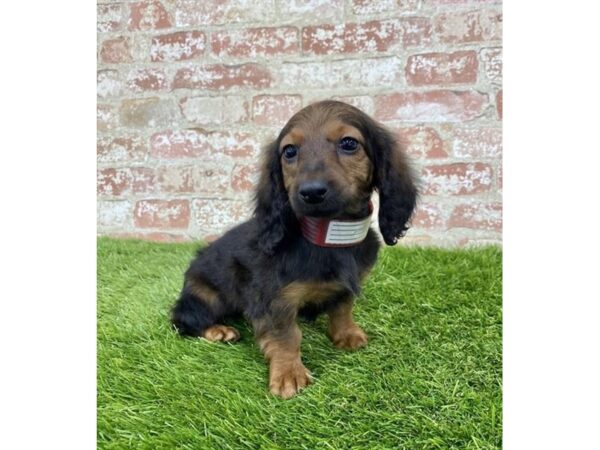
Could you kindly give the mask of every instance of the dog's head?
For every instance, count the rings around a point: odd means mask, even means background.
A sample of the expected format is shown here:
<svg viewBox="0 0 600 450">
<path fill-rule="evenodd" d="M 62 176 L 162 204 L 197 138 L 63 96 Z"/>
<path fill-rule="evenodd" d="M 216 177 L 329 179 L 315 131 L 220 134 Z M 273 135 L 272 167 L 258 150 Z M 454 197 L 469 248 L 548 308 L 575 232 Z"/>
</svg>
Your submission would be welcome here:
<svg viewBox="0 0 600 450">
<path fill-rule="evenodd" d="M 417 196 L 415 178 L 406 157 L 392 134 L 360 110 L 350 105 L 335 101 L 323 101 L 309 105 L 294 115 L 284 127 L 275 141 L 264 149 L 262 169 L 256 196 L 256 215 L 259 220 L 260 232 L 259 245 L 263 251 L 271 254 L 284 237 L 290 221 L 302 216 L 308 216 L 332 218 L 357 214 L 366 206 L 373 190 L 377 190 L 380 198 L 379 225 L 385 242 L 391 246 L 409 229 L 407 224 L 415 207 Z"/>
</svg>

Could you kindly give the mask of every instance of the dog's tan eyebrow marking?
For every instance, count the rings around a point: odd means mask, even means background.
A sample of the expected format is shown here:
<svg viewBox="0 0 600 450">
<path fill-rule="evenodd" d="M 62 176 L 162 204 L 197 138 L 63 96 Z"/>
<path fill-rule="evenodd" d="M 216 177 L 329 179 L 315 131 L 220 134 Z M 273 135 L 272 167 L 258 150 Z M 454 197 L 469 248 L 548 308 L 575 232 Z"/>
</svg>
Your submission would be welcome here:
<svg viewBox="0 0 600 450">
<path fill-rule="evenodd" d="M 301 130 L 294 128 L 289 132 L 285 135 L 281 142 L 280 147 L 280 152 L 286 145 L 292 145 L 301 146 L 304 142 L 304 135 Z"/>
<path fill-rule="evenodd" d="M 326 137 L 328 141 L 332 142 L 336 142 L 344 137 L 351 137 L 357 140 L 360 144 L 364 145 L 364 140 L 362 135 L 359 130 L 352 126 L 336 121 L 327 125 L 326 130 Z"/>
</svg>

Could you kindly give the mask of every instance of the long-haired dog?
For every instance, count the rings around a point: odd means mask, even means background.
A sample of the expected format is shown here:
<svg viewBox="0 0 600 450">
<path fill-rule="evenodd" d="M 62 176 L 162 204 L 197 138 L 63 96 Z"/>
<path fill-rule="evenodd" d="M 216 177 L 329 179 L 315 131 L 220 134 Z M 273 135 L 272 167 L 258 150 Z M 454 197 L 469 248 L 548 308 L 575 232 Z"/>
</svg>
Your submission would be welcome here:
<svg viewBox="0 0 600 450">
<path fill-rule="evenodd" d="M 257 341 L 269 364 L 269 389 L 274 394 L 288 399 L 312 381 L 310 374 L 301 361 L 301 331 L 297 323 L 298 314 L 312 317 L 325 312 L 329 317 L 328 334 L 335 346 L 344 349 L 356 349 L 367 344 L 367 336 L 352 318 L 353 300 L 376 260 L 380 242 L 374 231 L 369 228 L 372 209 L 370 198 L 375 189 L 379 195 L 379 228 L 386 244 L 393 245 L 405 233 L 417 199 L 416 182 L 406 157 L 391 133 L 355 107 L 336 101 L 323 101 L 309 105 L 294 115 L 284 127 L 275 141 L 264 149 L 262 167 L 257 190 L 254 216 L 199 252 L 186 273 L 182 292 L 172 311 L 172 321 L 180 334 L 227 342 L 239 339 L 238 330 L 223 324 L 223 318 L 241 313 L 251 322 Z"/>
</svg>

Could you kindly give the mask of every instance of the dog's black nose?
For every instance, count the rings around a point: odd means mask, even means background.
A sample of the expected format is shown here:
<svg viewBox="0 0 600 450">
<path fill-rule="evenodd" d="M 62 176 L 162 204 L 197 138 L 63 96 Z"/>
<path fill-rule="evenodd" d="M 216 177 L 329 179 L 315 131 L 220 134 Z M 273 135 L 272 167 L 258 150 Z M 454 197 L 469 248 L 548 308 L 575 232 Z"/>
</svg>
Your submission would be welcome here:
<svg viewBox="0 0 600 450">
<path fill-rule="evenodd" d="M 309 182 L 302 183 L 299 188 L 299 194 L 302 200 L 310 204 L 315 204 L 323 202 L 328 190 L 327 186 L 324 182 L 318 181 L 307 181 Z"/>
</svg>

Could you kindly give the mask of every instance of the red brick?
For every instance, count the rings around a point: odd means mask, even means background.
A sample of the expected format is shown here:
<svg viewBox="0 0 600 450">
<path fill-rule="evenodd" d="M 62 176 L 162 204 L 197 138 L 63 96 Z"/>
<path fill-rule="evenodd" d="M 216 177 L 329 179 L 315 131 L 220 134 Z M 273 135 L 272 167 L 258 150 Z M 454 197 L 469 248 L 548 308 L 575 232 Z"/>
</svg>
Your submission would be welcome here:
<svg viewBox="0 0 600 450">
<path fill-rule="evenodd" d="M 247 87 L 260 89 L 269 87 L 272 82 L 271 74 L 265 67 L 255 64 L 250 63 L 241 65 L 229 66 L 220 64 L 201 66 L 190 68 L 182 68 L 177 71 L 173 84 L 173 89 L 211 89 L 220 90 L 229 89 L 233 87 Z"/>
<path fill-rule="evenodd" d="M 99 137 L 97 141 L 97 161 L 102 163 L 128 161 L 143 161 L 148 151 L 147 146 L 144 139 L 140 137 Z"/>
<path fill-rule="evenodd" d="M 502 48 L 486 48 L 481 50 L 480 55 L 483 66 L 483 70 L 487 78 L 490 82 L 495 83 L 502 84 Z"/>
<path fill-rule="evenodd" d="M 210 1 L 188 0 L 171 0 L 174 5 L 174 13 L 175 23 L 177 27 L 197 26 L 201 26 L 237 23 L 242 22 L 264 22 L 274 17 L 276 9 L 274 0 L 262 0 L 258 2 L 250 2 L 246 0 L 228 0 Z"/>
<path fill-rule="evenodd" d="M 248 192 L 253 190 L 257 184 L 260 169 L 258 164 L 249 164 L 245 165 L 235 165 L 231 178 L 231 187 L 236 192 Z"/>
<path fill-rule="evenodd" d="M 97 74 L 97 95 L 101 98 L 108 98 L 121 96 L 123 93 L 123 83 L 119 72 L 115 70 L 100 70 Z"/>
<path fill-rule="evenodd" d="M 191 158 L 218 161 L 225 155 L 237 158 L 250 158 L 257 157 L 260 150 L 260 144 L 256 140 L 254 134 L 239 132 L 212 132 L 199 129 L 187 129 L 189 130 L 170 131 L 154 134 L 151 139 L 151 157 L 157 159 L 176 159 Z"/>
<path fill-rule="evenodd" d="M 124 3 L 109 3 L 107 4 L 97 4 L 97 31 L 101 33 L 104 32 L 110 32 L 119 31 L 124 28 Z"/>
<path fill-rule="evenodd" d="M 161 192 L 175 193 L 194 193 L 206 195 L 220 195 L 227 192 L 230 181 L 230 169 L 217 164 L 187 166 L 164 166 L 157 169 L 157 183 L 158 187 Z"/>
<path fill-rule="evenodd" d="M 206 34 L 200 31 L 182 31 L 153 37 L 150 49 L 151 60 L 154 62 L 169 61 L 180 61 L 192 59 L 203 55 L 206 47 Z"/>
<path fill-rule="evenodd" d="M 446 165 L 426 166 L 423 170 L 422 175 L 425 188 L 423 193 L 426 195 L 434 195 L 438 194 L 447 195 L 461 195 L 474 194 L 489 191 L 492 183 L 493 173 L 490 165 L 483 163 L 455 163 Z"/>
<path fill-rule="evenodd" d="M 490 127 L 480 128 L 466 128 L 461 127 L 453 129 L 452 150 L 454 157 L 465 158 L 500 158 L 502 154 L 502 129 Z"/>
<path fill-rule="evenodd" d="M 129 99 L 122 101 L 119 111 L 120 121 L 123 126 L 135 128 L 157 127 L 158 126 L 163 127 L 175 125 L 180 117 L 180 111 L 173 99 L 160 99 L 156 97 L 136 99 Z"/>
<path fill-rule="evenodd" d="M 449 228 L 466 228 L 495 231 L 501 231 L 502 227 L 502 203 L 490 203 L 470 202 L 470 203 L 459 205 L 455 207 L 450 217 L 448 224 Z"/>
<path fill-rule="evenodd" d="M 168 87 L 168 82 L 163 69 L 149 68 L 143 69 L 135 69 L 130 71 L 127 78 L 127 84 L 129 89 L 133 92 L 139 93 L 149 91 L 157 91 L 166 90 Z"/>
<path fill-rule="evenodd" d="M 356 96 L 335 96 L 331 97 L 331 99 L 340 101 L 354 106 L 369 115 L 373 115 L 374 111 L 374 101 L 372 95 L 358 95 Z"/>
<path fill-rule="evenodd" d="M 130 50 L 130 41 L 128 37 L 120 37 L 113 39 L 108 39 L 102 42 L 100 53 L 101 61 L 104 63 L 122 63 L 131 62 L 132 58 Z"/>
<path fill-rule="evenodd" d="M 279 69 L 277 77 L 279 81 L 279 87 L 298 89 L 331 89 L 367 87 L 397 87 L 402 79 L 400 57 L 382 57 L 378 58 L 350 59 L 316 62 L 317 61 L 283 63 Z"/>
<path fill-rule="evenodd" d="M 171 27 L 171 20 L 168 13 L 162 4 L 162 3 L 156 0 L 147 0 L 131 4 L 130 14 L 128 24 L 130 30 L 146 30 L 167 28 Z"/>
<path fill-rule="evenodd" d="M 352 0 L 352 9 L 354 14 L 373 14 L 385 12 L 413 12 L 419 9 L 419 0 Z"/>
<path fill-rule="evenodd" d="M 405 48 L 419 46 L 426 46 L 432 43 L 432 26 L 430 18 L 420 17 L 408 17 L 400 19 L 400 25 L 402 32 L 402 43 Z"/>
<path fill-rule="evenodd" d="M 390 21 L 373 21 L 359 24 L 355 23 L 349 23 L 338 25 L 322 25 L 305 27 L 302 31 L 302 48 L 304 53 L 322 55 L 340 53 L 367 53 L 384 52 L 390 50 L 399 39 L 400 31 L 397 20 Z"/>
<path fill-rule="evenodd" d="M 261 95 L 253 97 L 252 110 L 253 122 L 259 125 L 274 126 L 283 126 L 291 117 L 295 113 L 302 107 L 302 98 L 298 95 Z"/>
<path fill-rule="evenodd" d="M 180 102 L 181 109 L 184 116 L 188 121 L 198 125 L 219 125 L 236 124 L 246 122 L 249 118 L 249 106 L 244 97 L 238 96 L 220 96 L 218 97 L 199 97 L 183 98 Z"/>
<path fill-rule="evenodd" d="M 503 96 L 502 94 L 502 90 L 499 90 L 496 94 L 495 98 L 496 102 L 496 107 L 497 115 L 500 120 L 502 120 L 503 112 L 502 107 L 503 105 L 502 100 Z"/>
<path fill-rule="evenodd" d="M 502 36 L 502 12 L 493 10 L 474 10 L 476 11 L 442 13 L 436 17 L 434 30 L 440 42 L 445 43 L 465 43 L 501 40 Z"/>
<path fill-rule="evenodd" d="M 239 200 L 217 199 L 195 199 L 192 203 L 194 222 L 194 227 L 201 236 L 206 236 L 221 233 L 249 217 L 251 213 L 251 203 Z"/>
<path fill-rule="evenodd" d="M 212 53 L 217 56 L 248 57 L 267 56 L 284 55 L 297 53 L 299 49 L 298 38 L 298 29 L 294 27 L 284 27 L 276 28 L 264 27 L 262 28 L 256 28 L 215 32 L 212 35 L 211 41 Z"/>
<path fill-rule="evenodd" d="M 475 51 L 458 51 L 451 53 L 430 53 L 413 55 L 408 58 L 406 66 L 406 77 L 408 84 L 418 86 L 422 85 L 441 84 L 476 83 L 477 79 L 478 64 L 477 59 L 477 55 Z"/>
<path fill-rule="evenodd" d="M 134 223 L 136 227 L 143 228 L 173 228 L 184 229 L 188 227 L 190 216 L 190 206 L 188 200 L 156 200 L 141 200 L 136 203 L 134 211 Z"/>
<path fill-rule="evenodd" d="M 99 195 L 117 197 L 128 194 L 132 194 L 149 193 L 153 191 L 155 186 L 153 169 L 140 167 L 132 168 L 112 168 L 102 169 L 98 171 L 98 177 L 97 186 Z"/>
<path fill-rule="evenodd" d="M 446 224 L 443 214 L 440 208 L 434 204 L 426 203 L 419 203 L 419 204 L 412 219 L 412 226 L 423 228 L 445 228 Z"/>
<path fill-rule="evenodd" d="M 482 115 L 487 104 L 488 98 L 486 94 L 473 91 L 462 91 L 437 90 L 424 92 L 410 92 L 376 96 L 375 101 L 375 114 L 378 120 L 400 120 L 410 122 L 458 122 L 467 121 Z"/>
<path fill-rule="evenodd" d="M 189 236 L 183 234 L 160 232 L 126 232 L 124 233 L 111 233 L 110 236 L 114 238 L 121 239 L 132 239 L 166 243 L 171 243 L 188 242 L 192 240 Z"/>
<path fill-rule="evenodd" d="M 448 156 L 443 141 L 435 129 L 428 127 L 411 127 L 398 130 L 399 141 L 403 148 L 412 156 L 419 158 L 424 157 L 433 159 L 436 158 L 444 158 Z"/>
<path fill-rule="evenodd" d="M 97 104 L 97 132 L 106 132 L 114 130 L 118 125 L 118 114 L 117 109 L 115 106 L 108 104 Z"/>
</svg>

